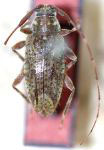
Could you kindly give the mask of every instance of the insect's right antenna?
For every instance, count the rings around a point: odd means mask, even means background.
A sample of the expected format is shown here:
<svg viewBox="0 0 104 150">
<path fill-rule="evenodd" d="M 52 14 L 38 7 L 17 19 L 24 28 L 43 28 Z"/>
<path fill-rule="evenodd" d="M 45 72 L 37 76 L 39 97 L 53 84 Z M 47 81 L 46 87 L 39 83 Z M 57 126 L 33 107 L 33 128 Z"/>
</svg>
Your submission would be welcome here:
<svg viewBox="0 0 104 150">
<path fill-rule="evenodd" d="M 56 7 L 55 7 L 59 15 L 66 17 L 66 19 L 68 22 L 70 26 L 70 22 L 74 27 L 75 29 L 76 27 L 78 34 L 79 32 L 79 34 L 81 38 L 84 42 L 85 43 L 89 53 L 91 62 L 92 62 L 94 70 L 96 81 L 97 85 L 98 97 L 98 106 L 97 111 L 96 118 L 94 122 L 90 131 L 89 132 L 89 133 L 86 138 L 84 138 L 80 144 L 81 145 L 85 142 L 87 138 L 92 132 L 94 128 L 98 118 L 100 109 L 100 98 L 101 100 L 100 95 L 100 91 L 99 82 L 97 69 L 94 57 L 92 51 L 92 50 L 89 45 L 86 39 L 84 34 L 81 30 L 81 27 L 79 21 L 77 24 L 70 18 L 72 17 L 68 17 L 70 16 L 61 9 Z"/>
<path fill-rule="evenodd" d="M 8 37 L 4 43 L 6 45 L 8 41 L 15 31 L 25 23 L 31 16 L 35 10 L 35 8 L 34 8 L 24 16 L 21 20 L 17 26 Z"/>
</svg>

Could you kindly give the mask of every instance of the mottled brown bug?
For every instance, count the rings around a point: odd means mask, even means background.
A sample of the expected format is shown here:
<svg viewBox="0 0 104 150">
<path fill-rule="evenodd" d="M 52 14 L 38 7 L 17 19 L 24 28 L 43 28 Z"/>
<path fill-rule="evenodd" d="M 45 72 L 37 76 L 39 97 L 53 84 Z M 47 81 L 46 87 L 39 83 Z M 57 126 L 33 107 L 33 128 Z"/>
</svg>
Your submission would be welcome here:
<svg viewBox="0 0 104 150">
<path fill-rule="evenodd" d="M 21 27 L 21 32 L 28 34 L 26 41 L 21 41 L 15 44 L 12 48 L 12 49 L 20 58 L 24 63 L 21 73 L 19 74 L 13 83 L 13 88 L 25 98 L 27 102 L 31 103 L 35 111 L 36 111 L 45 116 L 48 116 L 55 112 L 56 109 L 59 103 L 62 90 L 64 83 L 67 88 L 71 90 L 71 93 L 69 97 L 65 107 L 62 114 L 62 123 L 67 112 L 73 97 L 75 89 L 73 84 L 72 81 L 67 74 L 67 70 L 71 68 L 75 63 L 77 60 L 77 58 L 74 53 L 67 45 L 64 41 L 64 36 L 76 31 L 78 32 L 84 41 L 88 49 L 92 63 L 94 64 L 94 69 L 96 77 L 98 93 L 98 98 L 100 102 L 100 94 L 98 81 L 98 77 L 96 69 L 96 67 L 93 55 L 91 50 L 80 28 L 80 24 L 75 24 L 67 14 L 62 10 L 54 6 L 50 5 L 39 5 L 28 13 L 20 22 L 10 35 L 5 42 L 6 45 L 8 41 L 12 34 L 20 27 Z M 73 25 L 73 26 L 72 30 L 65 29 L 61 29 L 60 24 L 57 18 L 57 14 L 58 14 L 67 18 L 68 23 Z M 25 82 L 26 86 L 27 96 L 20 91 L 16 86 L 18 84 L 22 81 L 23 78 L 25 78 Z M 18 50 L 25 46 L 26 48 L 25 55 L 25 59 L 19 54 L 17 50 Z M 100 104 L 99 102 L 97 116 L 93 126 L 89 133 L 89 135 L 92 131 L 98 118 Z M 32 15 L 35 11 L 35 15 L 33 20 L 32 23 L 26 22 Z M 65 57 L 69 58 L 72 61 L 68 64 L 65 64 Z"/>
</svg>

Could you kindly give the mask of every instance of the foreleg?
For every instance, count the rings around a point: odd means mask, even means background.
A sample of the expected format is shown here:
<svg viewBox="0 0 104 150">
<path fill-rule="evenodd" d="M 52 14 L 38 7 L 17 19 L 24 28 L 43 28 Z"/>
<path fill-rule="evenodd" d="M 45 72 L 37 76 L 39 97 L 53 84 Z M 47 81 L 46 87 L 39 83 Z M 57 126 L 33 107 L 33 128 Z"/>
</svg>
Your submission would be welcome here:
<svg viewBox="0 0 104 150">
<path fill-rule="evenodd" d="M 30 24 L 31 23 L 27 22 L 25 24 L 21 26 L 20 31 L 26 34 L 31 34 L 32 32 L 32 31 L 29 26 Z"/>
<path fill-rule="evenodd" d="M 64 36 L 68 35 L 73 32 L 77 31 L 77 28 L 73 27 L 71 30 L 67 29 L 62 29 L 61 28 L 60 35 Z"/>
</svg>

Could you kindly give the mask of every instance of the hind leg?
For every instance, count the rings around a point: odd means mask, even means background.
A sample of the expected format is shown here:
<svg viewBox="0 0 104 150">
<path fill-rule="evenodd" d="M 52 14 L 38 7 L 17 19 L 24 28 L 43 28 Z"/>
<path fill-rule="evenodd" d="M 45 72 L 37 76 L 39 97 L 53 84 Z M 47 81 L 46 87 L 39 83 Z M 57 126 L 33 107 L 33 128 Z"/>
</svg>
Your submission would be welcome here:
<svg viewBox="0 0 104 150">
<path fill-rule="evenodd" d="M 17 76 L 12 85 L 15 90 L 29 103 L 29 101 L 26 95 L 21 92 L 16 86 L 19 84 L 20 84 L 24 77 L 24 69 L 22 69 L 21 73 Z"/>
<path fill-rule="evenodd" d="M 66 65 L 66 70 L 65 74 L 66 72 L 65 77 L 65 85 L 71 92 L 71 93 L 67 101 L 64 109 L 62 113 L 62 117 L 61 124 L 63 124 L 66 114 L 68 111 L 73 98 L 75 90 L 75 88 L 72 81 L 68 75 L 67 76 L 67 71 L 76 63 L 77 59 L 77 58 L 73 51 L 70 49 L 68 54 L 67 57 L 72 61 L 70 63 Z"/>
<path fill-rule="evenodd" d="M 75 88 L 71 79 L 66 75 L 65 80 L 65 84 L 67 88 L 71 90 L 71 93 L 67 101 L 64 109 L 62 113 L 62 117 L 61 124 L 63 125 L 64 120 L 66 115 L 68 111 L 73 98 L 75 90 Z"/>
</svg>

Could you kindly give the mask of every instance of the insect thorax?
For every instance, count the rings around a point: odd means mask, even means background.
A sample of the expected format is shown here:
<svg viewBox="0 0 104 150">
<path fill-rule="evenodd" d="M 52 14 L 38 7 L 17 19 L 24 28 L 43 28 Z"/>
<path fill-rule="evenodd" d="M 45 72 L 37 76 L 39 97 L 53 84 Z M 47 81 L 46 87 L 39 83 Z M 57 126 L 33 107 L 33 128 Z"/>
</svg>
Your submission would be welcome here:
<svg viewBox="0 0 104 150">
<path fill-rule="evenodd" d="M 33 22 L 32 26 L 33 32 L 41 34 L 39 33 L 43 34 L 41 33 L 45 34 L 44 33 L 46 34 L 47 33 L 56 33 L 60 31 L 61 29 L 58 19 L 54 16 L 42 16 L 40 17 L 36 16 Z"/>
</svg>

